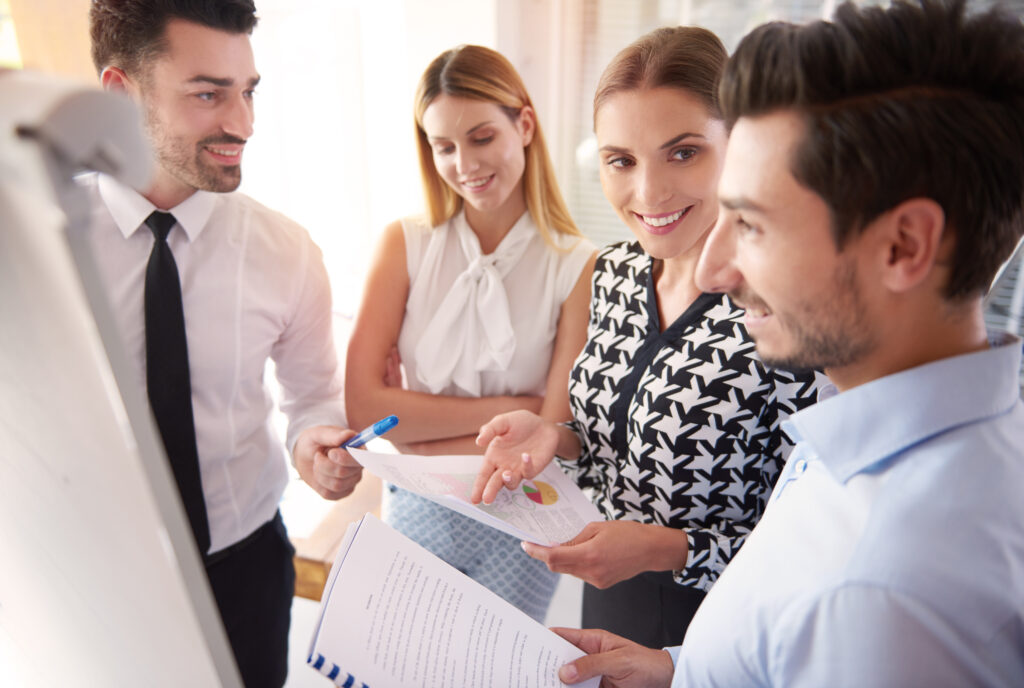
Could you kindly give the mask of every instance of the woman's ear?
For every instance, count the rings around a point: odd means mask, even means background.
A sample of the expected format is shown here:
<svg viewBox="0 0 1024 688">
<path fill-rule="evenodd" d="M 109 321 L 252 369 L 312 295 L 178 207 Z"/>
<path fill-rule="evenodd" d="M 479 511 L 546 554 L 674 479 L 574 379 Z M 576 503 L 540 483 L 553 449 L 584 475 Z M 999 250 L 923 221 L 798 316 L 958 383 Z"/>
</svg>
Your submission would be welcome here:
<svg viewBox="0 0 1024 688">
<path fill-rule="evenodd" d="M 534 136 L 536 129 L 536 117 L 535 112 L 531 106 L 523 106 L 520 110 L 517 122 L 517 127 L 522 139 L 522 144 L 524 148 L 530 145 Z"/>
<path fill-rule="evenodd" d="M 885 286 L 895 292 L 906 292 L 924 282 L 937 267 L 944 267 L 953 241 L 952 232 L 946 231 L 944 211 L 938 203 L 928 198 L 912 198 L 901 203 L 886 214 L 884 233 L 882 239 L 885 243 L 885 263 L 882 267 L 882 279 Z"/>
</svg>

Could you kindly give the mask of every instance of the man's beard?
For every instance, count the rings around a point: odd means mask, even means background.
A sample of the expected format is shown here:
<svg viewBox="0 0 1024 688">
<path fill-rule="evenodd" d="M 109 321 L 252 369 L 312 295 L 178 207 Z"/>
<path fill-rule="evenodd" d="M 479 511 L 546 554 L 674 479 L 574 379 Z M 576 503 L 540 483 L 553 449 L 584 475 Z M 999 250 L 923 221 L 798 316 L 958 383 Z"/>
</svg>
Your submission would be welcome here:
<svg viewBox="0 0 1024 688">
<path fill-rule="evenodd" d="M 147 124 L 158 162 L 167 172 L 184 184 L 198 190 L 217 192 L 230 192 L 238 188 L 241 180 L 240 164 L 228 166 L 220 165 L 203 160 L 203 149 L 208 146 L 219 144 L 245 144 L 245 140 L 223 133 L 206 137 L 195 143 L 191 143 L 181 138 L 175 138 L 165 133 L 163 127 L 151 111 L 147 111 Z"/>
<path fill-rule="evenodd" d="M 827 295 L 813 303 L 806 301 L 799 304 L 795 313 L 781 313 L 770 309 L 764 301 L 747 289 L 730 293 L 730 297 L 747 307 L 769 309 L 782 332 L 788 333 L 791 343 L 787 351 L 765 353 L 758 346 L 758 353 L 765 365 L 792 371 L 835 369 L 850 365 L 861 359 L 875 348 L 875 343 L 865 328 L 867 321 L 864 306 L 858 295 L 856 271 L 851 263 L 844 263 L 837 268 Z"/>
</svg>

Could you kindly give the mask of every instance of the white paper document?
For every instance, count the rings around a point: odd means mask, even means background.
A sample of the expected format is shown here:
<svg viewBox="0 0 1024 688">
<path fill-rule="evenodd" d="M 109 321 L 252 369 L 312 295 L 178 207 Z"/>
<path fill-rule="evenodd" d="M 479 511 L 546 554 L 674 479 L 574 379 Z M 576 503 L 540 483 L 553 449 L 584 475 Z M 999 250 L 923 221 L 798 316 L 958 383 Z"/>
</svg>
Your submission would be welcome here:
<svg viewBox="0 0 1024 688">
<path fill-rule="evenodd" d="M 324 590 L 319 620 L 308 652 L 308 664 L 330 678 L 336 686 L 375 688 L 506 688 L 558 688 L 564 685 L 557 678 L 558 667 L 585 654 L 491 591 L 477 583 L 368 513 L 362 520 L 349 526 Z M 599 677 L 578 685 L 597 688 Z"/>
<path fill-rule="evenodd" d="M 502 488 L 492 504 L 472 504 L 469 499 L 474 481 L 484 459 L 481 455 L 426 456 L 376 453 L 361 449 L 349 449 L 350 454 L 371 473 L 397 486 L 420 495 L 520 539 L 543 545 L 561 544 L 573 539 L 588 522 L 604 520 L 599 511 L 574 482 L 553 461 L 533 480 L 525 480 L 515 489 Z"/>
</svg>

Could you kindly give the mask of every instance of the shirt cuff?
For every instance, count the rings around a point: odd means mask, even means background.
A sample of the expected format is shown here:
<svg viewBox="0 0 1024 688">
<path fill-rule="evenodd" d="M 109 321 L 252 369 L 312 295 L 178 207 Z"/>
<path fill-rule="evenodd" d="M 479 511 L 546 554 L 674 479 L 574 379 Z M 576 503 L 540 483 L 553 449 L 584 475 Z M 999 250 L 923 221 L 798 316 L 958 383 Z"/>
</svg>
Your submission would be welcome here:
<svg viewBox="0 0 1024 688">
<path fill-rule="evenodd" d="M 674 580 L 677 584 L 708 592 L 724 568 L 731 550 L 729 538 L 703 529 L 687 529 L 687 535 L 689 548 L 686 565 L 683 570 L 671 572 Z"/>
<path fill-rule="evenodd" d="M 671 571 L 673 577 L 677 583 L 682 583 L 687 577 L 687 572 L 694 560 L 694 554 L 696 550 L 696 542 L 693 535 L 689 530 L 684 530 L 687 540 L 687 553 L 686 562 L 683 568 Z"/>
<path fill-rule="evenodd" d="M 347 428 L 347 422 L 344 405 L 340 399 L 318 403 L 304 408 L 300 411 L 294 411 L 292 416 L 286 413 L 288 424 L 286 431 L 286 447 L 290 455 L 294 456 L 294 448 L 299 435 L 309 427 L 323 425 Z"/>
<path fill-rule="evenodd" d="M 674 668 L 677 664 L 679 654 L 682 646 L 673 646 L 671 647 L 667 647 L 661 648 L 665 651 L 668 652 L 671 658 Z"/>
</svg>

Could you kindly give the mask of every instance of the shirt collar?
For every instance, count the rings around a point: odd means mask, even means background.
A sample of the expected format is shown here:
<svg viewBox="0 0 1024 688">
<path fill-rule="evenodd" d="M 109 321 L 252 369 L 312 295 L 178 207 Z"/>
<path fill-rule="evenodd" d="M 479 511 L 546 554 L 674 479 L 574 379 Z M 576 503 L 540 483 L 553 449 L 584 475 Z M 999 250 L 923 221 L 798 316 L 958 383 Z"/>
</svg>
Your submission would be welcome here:
<svg viewBox="0 0 1024 688">
<path fill-rule="evenodd" d="M 796 413 L 783 426 L 794 442 L 805 442 L 841 483 L 899 452 L 949 429 L 1006 412 L 1020 399 L 1019 374 L 1021 359 L 1021 338 L 1002 333 L 990 336 L 990 349 L 944 359 L 904 371 L 858 386 Z"/>
<path fill-rule="evenodd" d="M 518 246 L 539 233 L 528 210 L 521 215 L 495 248 L 493 254 L 508 252 L 510 247 Z M 481 254 L 479 239 L 474 231 L 469 225 L 463 208 L 451 218 L 451 224 L 462 242 L 464 252 L 470 261 Z"/>
<path fill-rule="evenodd" d="M 133 189 L 121 184 L 111 177 L 101 174 L 98 177 L 98 187 L 100 195 L 116 225 L 126 238 L 130 236 L 142 226 L 146 218 L 157 208 L 143 196 Z M 189 241 L 196 240 L 207 224 L 217 202 L 217 194 L 198 190 L 180 204 L 168 210 L 173 215 L 188 237 Z"/>
</svg>

